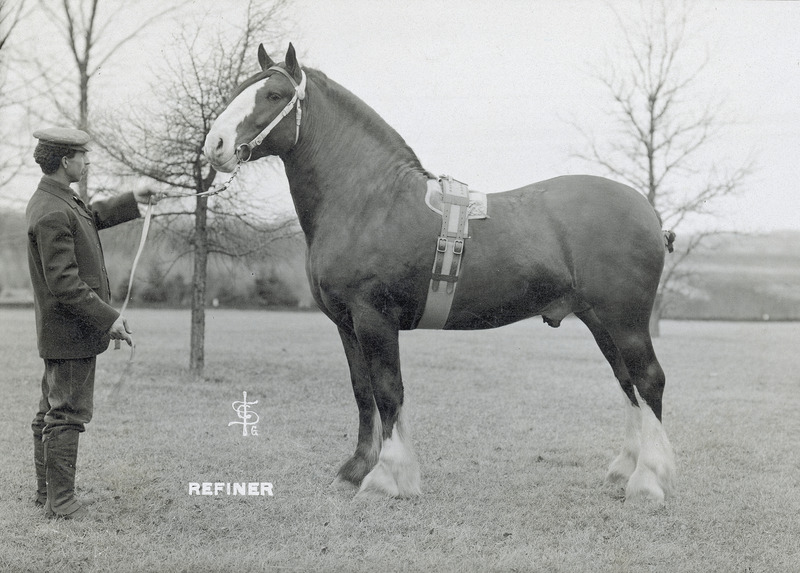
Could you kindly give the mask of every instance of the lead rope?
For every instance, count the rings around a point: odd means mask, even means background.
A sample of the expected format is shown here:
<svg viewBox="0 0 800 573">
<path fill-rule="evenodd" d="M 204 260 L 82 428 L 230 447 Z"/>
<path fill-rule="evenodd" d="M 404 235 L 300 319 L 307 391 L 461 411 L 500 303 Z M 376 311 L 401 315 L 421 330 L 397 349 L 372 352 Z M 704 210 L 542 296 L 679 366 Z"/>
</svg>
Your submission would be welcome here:
<svg viewBox="0 0 800 573">
<path fill-rule="evenodd" d="M 137 252 L 134 258 L 129 278 L 126 295 L 122 306 L 120 310 L 120 316 L 124 315 L 129 302 L 137 266 L 145 245 L 151 222 L 153 208 L 152 195 L 148 201 L 140 240 Z M 220 193 L 226 190 L 231 184 L 237 175 L 241 167 L 242 162 L 239 162 L 228 180 L 216 188 L 212 186 L 204 192 L 198 193 L 165 193 L 160 196 L 164 198 L 179 197 L 193 197 L 212 196 Z M 132 340 L 130 356 L 127 363 L 133 363 L 135 356 L 135 344 Z M 115 351 L 121 348 L 121 342 L 117 338 L 114 345 Z"/>
<path fill-rule="evenodd" d="M 136 269 L 145 244 L 152 217 L 152 209 L 153 205 L 151 196 L 148 201 L 139 246 L 132 265 L 126 296 L 120 311 L 120 316 L 124 316 L 130 297 Z M 129 358 L 124 367 L 117 382 L 108 390 L 107 399 L 116 394 L 121 387 L 124 380 L 131 370 L 132 365 L 135 357 L 135 352 L 136 346 L 131 336 L 131 349 Z M 120 340 L 116 339 L 114 347 L 117 351 L 121 345 Z"/>
<path fill-rule="evenodd" d="M 212 185 L 210 188 L 205 191 L 199 193 L 185 192 L 178 192 L 160 193 L 159 198 L 184 198 L 195 197 L 214 196 L 226 190 L 237 176 L 243 162 L 239 161 L 228 180 L 216 187 Z"/>
<path fill-rule="evenodd" d="M 148 201 L 140 240 L 137 252 L 134 258 L 129 279 L 126 296 L 120 311 L 120 316 L 123 316 L 127 308 L 130 298 L 136 269 L 140 258 L 144 248 L 152 217 L 152 209 L 153 205 L 151 196 Z M 128 362 L 134 362 L 136 347 L 132 339 L 130 356 Z M 115 349 L 119 349 L 121 344 L 118 338 L 115 342 Z"/>
</svg>

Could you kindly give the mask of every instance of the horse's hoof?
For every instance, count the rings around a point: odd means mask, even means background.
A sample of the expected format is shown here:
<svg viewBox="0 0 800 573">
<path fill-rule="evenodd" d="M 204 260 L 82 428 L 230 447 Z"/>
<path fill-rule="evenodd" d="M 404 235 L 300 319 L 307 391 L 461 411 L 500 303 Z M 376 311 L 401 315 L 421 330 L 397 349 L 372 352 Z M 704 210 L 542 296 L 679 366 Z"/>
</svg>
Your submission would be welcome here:
<svg viewBox="0 0 800 573">
<path fill-rule="evenodd" d="M 399 497 L 400 491 L 397 482 L 394 478 L 386 463 L 380 461 L 364 479 L 358 492 L 357 497 L 373 497 L 378 496 Z"/>
<path fill-rule="evenodd" d="M 337 475 L 337 476 L 330 485 L 330 489 L 337 491 L 351 491 L 358 488 L 358 485 L 355 484 Z"/>
<path fill-rule="evenodd" d="M 381 460 L 364 479 L 356 497 L 373 497 L 378 496 L 383 497 L 406 498 L 420 496 L 420 488 L 419 473 L 416 467 L 408 468 L 394 466 L 395 472 L 390 468 L 394 465 Z"/>
<path fill-rule="evenodd" d="M 606 483 L 614 485 L 620 485 L 624 487 L 636 469 L 636 459 L 630 455 L 620 454 L 609 466 L 605 479 Z"/>
<path fill-rule="evenodd" d="M 622 473 L 609 471 L 605 478 L 605 484 L 616 487 L 620 487 L 624 488 L 629 478 L 629 476 Z"/>
<path fill-rule="evenodd" d="M 647 471 L 635 471 L 631 476 L 627 484 L 625 496 L 625 502 L 635 504 L 645 502 L 650 502 L 658 504 L 664 504 L 665 500 L 665 492 L 659 483 L 655 473 Z"/>
<path fill-rule="evenodd" d="M 361 487 L 354 497 L 354 501 L 378 500 L 382 499 L 393 498 L 384 491 L 376 488 L 365 488 Z"/>
</svg>

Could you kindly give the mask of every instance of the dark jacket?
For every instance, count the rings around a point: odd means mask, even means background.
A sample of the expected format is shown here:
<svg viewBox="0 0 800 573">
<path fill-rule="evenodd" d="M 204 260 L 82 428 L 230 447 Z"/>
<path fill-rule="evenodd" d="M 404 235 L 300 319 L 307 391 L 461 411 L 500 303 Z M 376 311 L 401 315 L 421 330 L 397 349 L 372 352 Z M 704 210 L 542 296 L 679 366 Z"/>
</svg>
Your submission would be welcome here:
<svg viewBox="0 0 800 573">
<path fill-rule="evenodd" d="M 42 358 L 53 359 L 84 358 L 97 355 L 107 349 L 110 341 L 109 330 L 120 314 L 110 305 L 111 295 L 98 230 L 140 217 L 139 210 L 132 192 L 106 200 L 93 202 L 87 209 L 72 189 L 48 176 L 43 176 L 27 207 L 28 259 L 33 288 L 39 353 Z"/>
</svg>

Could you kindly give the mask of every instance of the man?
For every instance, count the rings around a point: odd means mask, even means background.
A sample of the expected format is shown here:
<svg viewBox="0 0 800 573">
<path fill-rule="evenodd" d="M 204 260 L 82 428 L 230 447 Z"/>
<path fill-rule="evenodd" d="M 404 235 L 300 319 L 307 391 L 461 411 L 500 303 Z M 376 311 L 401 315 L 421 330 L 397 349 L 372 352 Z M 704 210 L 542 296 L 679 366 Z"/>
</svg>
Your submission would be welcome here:
<svg viewBox="0 0 800 573">
<path fill-rule="evenodd" d="M 41 167 L 43 176 L 27 207 L 28 259 L 34 294 L 38 348 L 45 365 L 39 408 L 32 424 L 37 485 L 36 503 L 45 507 L 48 517 L 80 518 L 88 512 L 73 495 L 79 434 L 92 417 L 96 355 L 106 350 L 111 339 L 124 340 L 132 346 L 131 332 L 124 317 L 110 305 L 110 290 L 98 230 L 140 217 L 137 204 L 156 199 L 150 190 L 126 193 L 105 201 L 96 201 L 87 207 L 69 186 L 81 180 L 88 167 L 89 135 L 78 129 L 51 128 L 33 132 L 38 141 L 33 157 Z"/>
</svg>

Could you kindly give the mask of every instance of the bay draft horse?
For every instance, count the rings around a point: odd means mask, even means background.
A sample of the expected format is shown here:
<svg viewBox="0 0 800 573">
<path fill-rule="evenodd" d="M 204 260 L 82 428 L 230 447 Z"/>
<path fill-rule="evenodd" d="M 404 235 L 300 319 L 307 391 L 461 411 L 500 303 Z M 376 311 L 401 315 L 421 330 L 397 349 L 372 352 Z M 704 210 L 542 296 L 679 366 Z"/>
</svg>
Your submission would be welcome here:
<svg viewBox="0 0 800 573">
<path fill-rule="evenodd" d="M 355 453 L 339 469 L 336 481 L 360 486 L 359 493 L 406 497 L 420 494 L 419 469 L 403 416 L 404 393 L 399 360 L 399 331 L 414 329 L 423 314 L 442 217 L 429 209 L 423 200 L 430 175 L 409 146 L 373 109 L 320 71 L 301 67 L 291 43 L 282 63 L 274 63 L 261 45 L 257 53 L 261 71 L 240 84 L 206 136 L 203 152 L 216 170 L 231 173 L 241 162 L 277 155 L 283 162 L 296 212 L 307 242 L 307 274 L 316 304 L 337 326 L 349 366 L 360 426 Z M 540 314 L 552 326 L 572 312 L 588 327 L 626 395 L 626 434 L 622 451 L 609 467 L 606 480 L 625 486 L 626 500 L 641 499 L 662 502 L 672 487 L 674 468 L 672 449 L 660 421 L 665 377 L 653 349 L 647 327 L 664 261 L 665 241 L 658 217 L 644 196 L 622 184 L 592 176 L 562 176 L 505 192 L 488 194 L 489 219 L 471 221 L 460 274 L 445 329 L 481 329 L 498 327 Z"/>
</svg>

